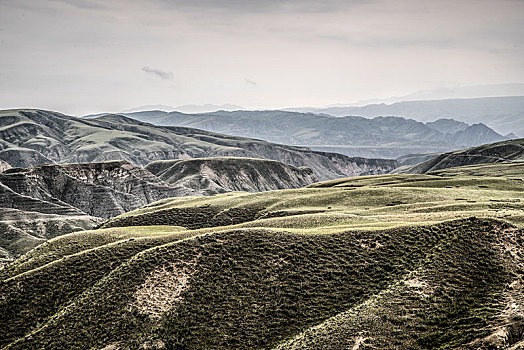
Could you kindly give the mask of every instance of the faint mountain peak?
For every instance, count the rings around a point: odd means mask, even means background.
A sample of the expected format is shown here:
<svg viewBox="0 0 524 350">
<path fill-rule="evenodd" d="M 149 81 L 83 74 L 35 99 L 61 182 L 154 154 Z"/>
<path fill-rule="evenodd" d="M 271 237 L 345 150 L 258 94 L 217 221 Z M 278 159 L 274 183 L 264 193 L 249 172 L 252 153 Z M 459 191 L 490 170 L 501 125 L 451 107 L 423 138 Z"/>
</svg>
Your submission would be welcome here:
<svg viewBox="0 0 524 350">
<path fill-rule="evenodd" d="M 208 104 L 199 105 L 193 104 L 183 105 L 174 107 L 173 111 L 176 111 L 184 113 L 206 113 L 220 111 L 231 111 L 244 110 L 245 108 L 241 106 L 232 104 L 224 104 L 220 105 Z"/>
<path fill-rule="evenodd" d="M 466 123 L 462 122 L 449 118 L 442 118 L 432 122 L 423 123 L 430 128 L 446 134 L 449 133 L 454 133 L 458 131 L 463 131 L 470 126 Z"/>
<path fill-rule="evenodd" d="M 132 113 L 137 112 L 157 110 L 160 111 L 170 112 L 175 110 L 175 107 L 167 105 L 143 105 L 145 106 L 141 106 L 124 110 L 120 113 Z"/>
<path fill-rule="evenodd" d="M 185 113 L 205 113 L 219 111 L 231 111 L 244 110 L 245 108 L 241 106 L 233 104 L 224 104 L 220 105 L 210 104 L 188 104 L 186 105 L 180 105 L 175 107 L 168 105 L 146 105 L 133 108 L 122 111 L 121 113 L 133 113 L 149 111 L 148 112 L 154 111 L 157 112 L 173 112 L 175 111 Z"/>
</svg>

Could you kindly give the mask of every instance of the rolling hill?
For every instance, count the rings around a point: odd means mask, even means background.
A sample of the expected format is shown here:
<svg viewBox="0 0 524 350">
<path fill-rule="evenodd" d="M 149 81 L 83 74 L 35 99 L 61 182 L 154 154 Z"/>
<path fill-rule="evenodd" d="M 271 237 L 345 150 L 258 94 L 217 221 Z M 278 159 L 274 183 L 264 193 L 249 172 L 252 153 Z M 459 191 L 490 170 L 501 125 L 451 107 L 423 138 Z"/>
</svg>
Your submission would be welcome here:
<svg viewBox="0 0 524 350">
<path fill-rule="evenodd" d="M 260 158 L 274 160 L 298 167 L 305 166 L 310 167 L 320 180 L 354 175 L 386 173 L 397 166 L 396 161 L 375 159 L 353 158 L 338 154 L 312 151 L 306 148 L 274 144 L 264 141 L 220 134 L 183 127 L 165 127 L 148 124 L 118 115 L 112 115 L 91 119 L 82 119 L 63 115 L 59 113 L 39 110 L 0 110 L 0 158 L 14 167 L 27 167 L 50 163 L 73 163 L 98 162 L 112 160 L 125 160 L 135 165 L 144 166 L 153 161 L 186 158 L 219 157 L 230 156 Z"/>
<path fill-rule="evenodd" d="M 12 168 L 0 173 L 0 227 L 3 231 L 0 241 L 0 260 L 9 260 L 26 252 L 50 238 L 76 231 L 92 228 L 101 221 L 138 208 L 164 198 L 193 195 L 205 195 L 235 191 L 249 191 L 253 192 L 302 187 L 317 181 L 310 168 L 298 168 L 278 162 L 260 159 L 242 158 L 207 158 L 201 159 L 162 161 L 153 162 L 144 169 L 124 161 L 112 161 L 97 163 L 82 163 L 42 165 L 31 168 Z M 159 177 L 148 171 L 154 171 Z"/>
<path fill-rule="evenodd" d="M 413 166 L 402 167 L 395 170 L 396 173 L 405 173 L 422 174 L 442 169 L 472 165 L 483 164 L 507 162 L 524 162 L 524 139 L 513 140 L 495 143 L 458 151 L 441 154 Z"/>
<path fill-rule="evenodd" d="M 518 348 L 524 344 L 524 266 L 523 163 L 502 163 L 477 166 L 482 177 L 456 167 L 430 175 L 385 175 L 340 179 L 314 184 L 306 188 L 249 194 L 238 192 L 212 196 L 165 199 L 107 221 L 100 229 L 61 236 L 40 246 L 0 270 L 0 321 L 8 320 L 0 330 L 0 346 L 6 349 L 48 348 L 83 349 L 87 348 L 282 349 L 393 348 L 432 349 Z"/>
<path fill-rule="evenodd" d="M 272 142 L 304 146 L 317 150 L 340 153 L 352 156 L 394 158 L 411 153 L 444 152 L 508 139 L 482 124 L 470 125 L 453 120 L 445 119 L 425 124 L 414 120 L 397 117 L 376 117 L 372 119 L 352 116 L 334 117 L 324 114 L 301 113 L 282 111 L 236 111 L 232 112 L 222 111 L 200 114 L 183 114 L 178 112 L 144 111 L 126 115 L 132 118 L 157 125 L 192 127 L 222 133 L 247 137 L 259 138 Z"/>
</svg>

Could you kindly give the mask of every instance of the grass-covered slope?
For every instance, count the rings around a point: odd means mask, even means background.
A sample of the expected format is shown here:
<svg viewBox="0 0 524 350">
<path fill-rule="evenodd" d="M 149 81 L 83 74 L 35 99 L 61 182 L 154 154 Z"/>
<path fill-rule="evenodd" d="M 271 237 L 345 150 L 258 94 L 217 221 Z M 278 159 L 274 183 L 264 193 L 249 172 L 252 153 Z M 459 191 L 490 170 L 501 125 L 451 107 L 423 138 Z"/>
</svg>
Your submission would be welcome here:
<svg viewBox="0 0 524 350">
<path fill-rule="evenodd" d="M 524 139 L 517 139 L 490 144 L 488 144 L 464 150 L 456 151 L 442 154 L 413 166 L 400 169 L 396 172 L 404 173 L 421 174 L 442 169 L 472 165 L 483 164 L 507 162 L 524 162 Z"/>
<path fill-rule="evenodd" d="M 235 191 L 261 192 L 271 190 L 297 188 L 305 186 L 317 181 L 316 177 L 310 169 L 305 167 L 298 168 L 280 162 L 262 159 L 231 157 L 182 159 L 151 162 L 145 168 L 185 195 L 207 195 Z"/>
<path fill-rule="evenodd" d="M 373 229 L 415 224 L 423 224 L 461 217 L 477 216 L 503 219 L 518 225 L 524 225 L 524 163 L 499 164 L 496 169 L 491 165 L 477 166 L 477 171 L 483 176 L 471 176 L 469 168 L 451 170 L 432 175 L 393 175 L 367 176 L 332 180 L 311 185 L 307 188 L 251 194 L 247 193 L 230 193 L 207 197 L 191 197 L 166 199 L 110 220 L 103 226 L 178 225 L 193 229 L 197 228 L 239 224 L 245 227 L 261 227 L 293 230 L 299 232 L 310 231 L 333 232 L 348 229 Z"/>
<path fill-rule="evenodd" d="M 150 348 L 183 349 L 474 349 L 516 348 L 524 343 L 524 264 L 523 205 L 524 182 L 517 163 L 479 166 L 481 176 L 471 176 L 471 169 L 452 169 L 435 175 L 391 175 L 350 178 L 315 184 L 307 188 L 259 193 L 231 193 L 212 196 L 165 199 L 108 221 L 102 229 L 71 234 L 53 239 L 0 269 L 0 349 L 127 349 Z"/>
<path fill-rule="evenodd" d="M 128 238 L 123 235 L 121 240 L 60 257 L 64 252 L 58 253 L 52 262 L 41 261 L 25 272 L 14 268 L 6 272 L 0 287 L 1 319 L 5 321 L 0 338 L 5 349 L 47 348 L 52 349 L 121 348 L 247 349 L 296 348 L 351 348 L 359 343 L 371 348 L 415 348 L 428 349 L 466 346 L 474 342 L 497 342 L 486 338 L 503 328 L 512 343 L 522 340 L 521 298 L 519 286 L 522 276 L 522 232 L 497 221 L 472 219 L 449 222 L 432 226 L 399 228 L 383 231 L 352 231 L 335 234 L 303 234 L 257 229 L 218 229 L 200 234 L 196 231 L 180 231 L 149 234 L 144 229 L 141 237 Z M 51 254 L 63 244 L 49 243 L 40 247 L 40 254 Z M 507 311 L 514 303 L 519 308 Z"/>
</svg>

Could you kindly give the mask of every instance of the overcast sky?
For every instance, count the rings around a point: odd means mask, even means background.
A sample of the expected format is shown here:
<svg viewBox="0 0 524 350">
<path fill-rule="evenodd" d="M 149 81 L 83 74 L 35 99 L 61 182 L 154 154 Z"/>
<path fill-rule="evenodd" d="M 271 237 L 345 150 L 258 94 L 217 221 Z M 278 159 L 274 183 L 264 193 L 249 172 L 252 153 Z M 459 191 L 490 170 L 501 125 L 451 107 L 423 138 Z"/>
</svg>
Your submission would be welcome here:
<svg viewBox="0 0 524 350">
<path fill-rule="evenodd" d="M 353 0 L 294 1 L 287 0 L 0 0 L 0 108 L 35 107 L 76 114 L 121 110 L 145 104 L 164 104 L 168 105 L 233 103 L 250 108 L 279 108 L 295 106 L 319 106 L 382 97 L 406 95 L 417 91 L 442 87 L 524 82 L 524 0 Z"/>
</svg>

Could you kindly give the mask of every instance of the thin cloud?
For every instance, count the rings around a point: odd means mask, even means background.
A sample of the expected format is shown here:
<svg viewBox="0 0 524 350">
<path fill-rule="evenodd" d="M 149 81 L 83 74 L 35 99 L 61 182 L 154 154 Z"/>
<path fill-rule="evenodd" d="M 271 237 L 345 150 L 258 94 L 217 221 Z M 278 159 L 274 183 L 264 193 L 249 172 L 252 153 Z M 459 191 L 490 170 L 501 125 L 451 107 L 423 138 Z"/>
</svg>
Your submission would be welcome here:
<svg viewBox="0 0 524 350">
<path fill-rule="evenodd" d="M 155 76 L 163 80 L 169 81 L 173 81 L 174 79 L 174 74 L 171 72 L 161 71 L 163 70 L 147 67 L 143 67 L 142 70 L 143 71 L 148 74 Z"/>
<path fill-rule="evenodd" d="M 251 85 L 256 86 L 257 84 L 257 82 L 249 79 L 247 78 L 244 79 L 244 80 L 247 85 Z"/>
</svg>

